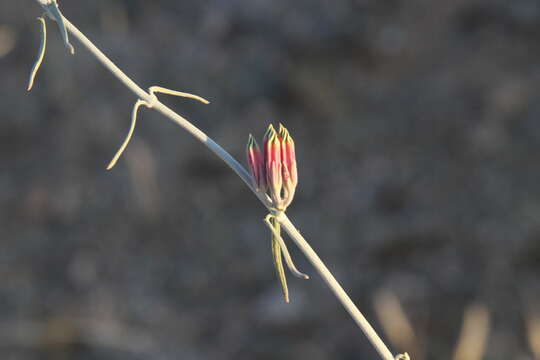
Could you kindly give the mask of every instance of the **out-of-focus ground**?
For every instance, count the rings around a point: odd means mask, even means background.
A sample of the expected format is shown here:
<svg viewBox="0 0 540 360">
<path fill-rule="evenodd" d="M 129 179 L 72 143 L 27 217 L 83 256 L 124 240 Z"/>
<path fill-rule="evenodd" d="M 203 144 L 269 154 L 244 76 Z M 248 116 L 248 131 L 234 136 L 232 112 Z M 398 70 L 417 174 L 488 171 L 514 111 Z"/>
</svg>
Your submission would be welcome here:
<svg viewBox="0 0 540 360">
<path fill-rule="evenodd" d="M 534 359 L 531 343 L 540 352 L 540 292 L 540 3 L 533 0 L 407 0 L 273 0 L 183 1 L 106 0 L 61 2 L 63 13 L 144 87 L 156 84 L 205 96 L 213 102 L 209 105 L 163 96 L 163 101 L 195 123 L 242 161 L 248 133 L 262 135 L 268 122 L 284 122 L 296 139 L 300 181 L 296 198 L 288 213 L 363 311 L 396 352 L 409 351 L 415 360 L 475 360 L 473 350 L 454 356 L 464 323 L 461 339 L 486 339 L 485 360 Z M 126 134 L 134 97 L 74 40 L 76 56 L 66 54 L 54 23 L 49 22 L 49 48 L 33 92 L 25 93 L 27 77 L 38 50 L 40 8 L 32 0 L 6 1 L 0 1 L 0 352 L 2 360 L 49 359 L 105 360 L 154 359 L 377 359 L 376 353 L 308 263 L 291 244 L 298 267 L 313 276 L 308 282 L 290 278 L 291 304 L 283 304 L 271 261 L 269 235 L 262 222 L 264 209 L 228 167 L 176 125 L 154 112 L 143 109 L 134 140 L 114 171 L 104 169 Z"/>
</svg>

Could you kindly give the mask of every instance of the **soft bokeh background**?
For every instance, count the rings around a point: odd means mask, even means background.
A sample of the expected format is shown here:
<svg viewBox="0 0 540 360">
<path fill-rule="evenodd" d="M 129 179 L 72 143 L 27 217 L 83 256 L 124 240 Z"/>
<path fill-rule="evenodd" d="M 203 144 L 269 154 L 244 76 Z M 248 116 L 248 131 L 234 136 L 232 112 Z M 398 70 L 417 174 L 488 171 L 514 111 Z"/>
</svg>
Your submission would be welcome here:
<svg viewBox="0 0 540 360">
<path fill-rule="evenodd" d="M 139 0 L 65 1 L 61 4 L 66 15 L 144 88 L 156 84 L 205 96 L 211 105 L 163 96 L 163 101 L 191 120 L 242 161 L 248 133 L 262 135 L 268 122 L 284 122 L 296 139 L 301 180 L 296 199 L 288 213 L 394 350 L 411 352 L 416 360 L 435 359 L 480 360 L 473 354 L 454 356 L 466 313 L 468 333 L 462 336 L 477 345 L 489 330 L 484 360 L 533 359 L 540 357 L 540 276 L 540 2 L 533 0 L 295 0 L 209 0 L 203 1 Z M 54 23 L 49 22 L 49 50 L 33 91 L 25 93 L 27 77 L 38 50 L 40 9 L 33 0 L 0 1 L 0 353 L 3 360 L 44 359 L 201 359 L 377 359 L 374 350 L 301 254 L 291 246 L 299 268 L 313 275 L 309 282 L 290 278 L 291 304 L 283 304 L 271 262 L 269 236 L 261 221 L 266 212 L 251 193 L 223 163 L 171 121 L 144 109 L 133 141 L 113 172 L 104 169 L 127 132 L 134 97 L 74 40 L 76 56 L 66 54 Z"/>
</svg>

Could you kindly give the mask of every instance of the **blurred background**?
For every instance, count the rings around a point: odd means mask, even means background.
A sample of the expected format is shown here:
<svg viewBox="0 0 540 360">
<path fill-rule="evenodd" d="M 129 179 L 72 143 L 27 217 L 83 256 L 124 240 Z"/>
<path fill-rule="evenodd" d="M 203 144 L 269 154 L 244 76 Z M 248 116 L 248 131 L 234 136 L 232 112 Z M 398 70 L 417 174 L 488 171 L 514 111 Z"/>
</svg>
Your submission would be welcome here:
<svg viewBox="0 0 540 360">
<path fill-rule="evenodd" d="M 300 179 L 296 199 L 287 212 L 395 353 L 408 351 L 415 360 L 540 359 L 540 101 L 540 2 L 533 0 L 339 0 L 225 0 L 187 1 L 100 0 L 61 2 L 64 14 L 143 87 L 159 85 L 205 96 L 211 105 L 165 96 L 160 97 L 242 161 L 249 132 L 261 138 L 268 123 L 284 122 L 296 140 Z M 261 221 L 266 211 L 228 167 L 174 123 L 147 109 L 141 111 L 135 137 L 115 169 L 104 170 L 128 130 L 131 107 L 136 99 L 73 38 L 76 55 L 67 55 L 55 24 L 49 21 L 49 49 L 32 93 L 24 91 L 38 49 L 40 9 L 33 0 L 0 2 L 0 353 L 3 360 L 46 359 L 76 360 L 185 359 L 378 359 L 376 352 L 293 244 L 290 248 L 299 268 L 313 276 L 308 282 L 290 278 L 291 304 L 284 304 L 272 264 L 269 234 Z"/>
</svg>

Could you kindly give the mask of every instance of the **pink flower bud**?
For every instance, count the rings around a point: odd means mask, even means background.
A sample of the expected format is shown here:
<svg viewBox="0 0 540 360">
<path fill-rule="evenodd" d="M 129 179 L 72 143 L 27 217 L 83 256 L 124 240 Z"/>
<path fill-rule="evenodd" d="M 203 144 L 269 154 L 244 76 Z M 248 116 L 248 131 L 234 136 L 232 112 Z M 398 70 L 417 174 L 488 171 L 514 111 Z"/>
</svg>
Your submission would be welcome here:
<svg viewBox="0 0 540 360">
<path fill-rule="evenodd" d="M 288 131 L 284 126 L 280 124 L 279 133 L 281 148 L 282 173 L 283 179 L 283 184 L 285 192 L 284 207 L 288 206 L 292 201 L 298 181 L 297 168 L 295 154 L 295 149 L 294 142 Z"/>
<path fill-rule="evenodd" d="M 264 161 L 265 165 L 267 182 L 270 192 L 270 196 L 275 207 L 279 209 L 283 208 L 283 202 L 281 194 L 283 181 L 282 176 L 281 144 L 279 137 L 272 125 L 269 126 L 263 140 L 264 146 Z"/>
<path fill-rule="evenodd" d="M 247 146 L 247 160 L 255 189 L 259 192 L 265 193 L 271 202 L 271 206 L 278 210 L 285 210 L 293 200 L 298 180 L 294 141 L 285 127 L 280 124 L 279 133 L 275 131 L 274 127 L 270 124 L 263 139 L 263 148 L 261 152 L 254 138 L 250 134 Z"/>
<path fill-rule="evenodd" d="M 262 154 L 258 145 L 256 141 L 250 133 L 246 150 L 247 156 L 247 160 L 249 167 L 250 172 L 253 180 L 253 185 L 257 191 L 266 192 L 267 187 L 265 170 L 263 161 L 264 161 Z"/>
</svg>

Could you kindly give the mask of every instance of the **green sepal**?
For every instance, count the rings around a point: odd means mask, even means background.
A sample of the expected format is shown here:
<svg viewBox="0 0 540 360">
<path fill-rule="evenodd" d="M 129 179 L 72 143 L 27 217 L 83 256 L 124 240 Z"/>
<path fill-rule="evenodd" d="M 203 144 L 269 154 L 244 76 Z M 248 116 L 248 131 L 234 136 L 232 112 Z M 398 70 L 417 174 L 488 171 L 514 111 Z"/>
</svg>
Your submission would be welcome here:
<svg viewBox="0 0 540 360">
<path fill-rule="evenodd" d="M 285 302 L 289 303 L 289 296 L 287 282 L 285 273 L 282 261 L 282 251 L 279 242 L 272 232 L 272 252 L 274 264 L 278 278 L 280 281 Z M 280 225 L 275 219 L 271 219 L 271 221 L 277 234 L 280 234 Z"/>
</svg>

